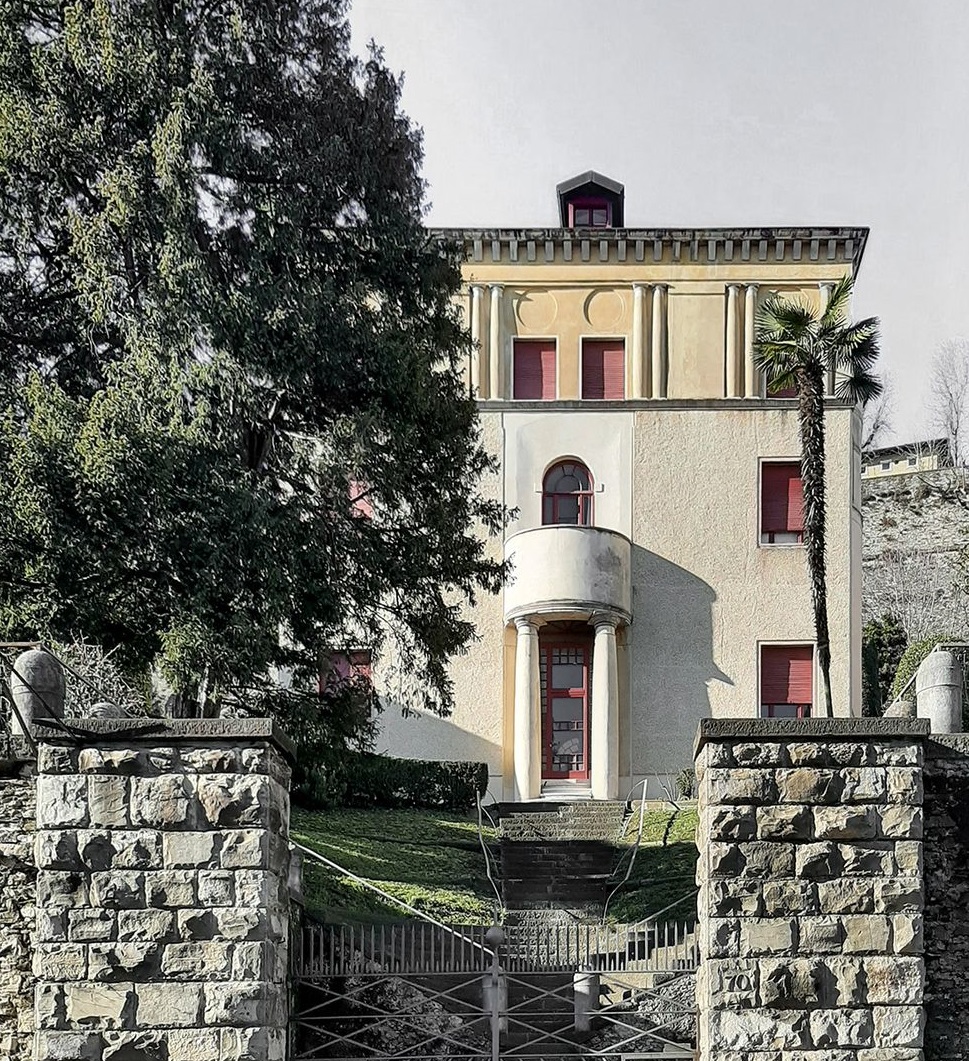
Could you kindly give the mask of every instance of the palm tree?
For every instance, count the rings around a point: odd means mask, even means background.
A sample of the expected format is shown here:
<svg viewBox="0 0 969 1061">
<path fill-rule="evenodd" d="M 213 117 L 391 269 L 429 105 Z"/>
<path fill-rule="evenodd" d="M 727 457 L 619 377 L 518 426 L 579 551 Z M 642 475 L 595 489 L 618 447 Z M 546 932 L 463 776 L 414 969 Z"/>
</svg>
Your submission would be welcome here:
<svg viewBox="0 0 969 1061">
<path fill-rule="evenodd" d="M 863 405 L 880 394 L 881 384 L 871 371 L 879 353 L 879 318 L 868 318 L 852 325 L 847 316 L 854 278 L 846 275 L 836 284 L 826 306 L 818 311 L 800 300 L 771 295 L 758 310 L 755 329 L 755 363 L 766 379 L 768 391 L 792 388 L 797 398 L 801 449 L 801 472 L 804 500 L 804 541 L 812 594 L 818 662 L 823 682 L 826 718 L 833 715 L 830 681 L 830 643 L 827 609 L 825 543 L 825 433 L 824 400 L 828 373 L 836 373 L 835 397 Z"/>
</svg>

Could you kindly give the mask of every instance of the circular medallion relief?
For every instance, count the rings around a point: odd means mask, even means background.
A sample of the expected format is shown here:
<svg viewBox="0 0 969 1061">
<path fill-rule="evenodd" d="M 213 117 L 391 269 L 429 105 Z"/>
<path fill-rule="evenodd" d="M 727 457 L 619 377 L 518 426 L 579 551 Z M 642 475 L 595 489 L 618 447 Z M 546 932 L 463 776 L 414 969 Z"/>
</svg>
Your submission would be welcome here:
<svg viewBox="0 0 969 1061">
<path fill-rule="evenodd" d="M 515 309 L 518 320 L 523 329 L 533 333 L 539 333 L 548 330 L 555 320 L 557 313 L 557 302 L 555 296 L 548 292 L 538 291 L 527 291 L 519 294 L 516 299 Z"/>
<path fill-rule="evenodd" d="M 625 302 L 623 297 L 619 292 L 606 290 L 594 292 L 587 297 L 584 308 L 586 320 L 592 327 L 600 330 L 613 328 L 621 323 L 625 310 Z"/>
</svg>

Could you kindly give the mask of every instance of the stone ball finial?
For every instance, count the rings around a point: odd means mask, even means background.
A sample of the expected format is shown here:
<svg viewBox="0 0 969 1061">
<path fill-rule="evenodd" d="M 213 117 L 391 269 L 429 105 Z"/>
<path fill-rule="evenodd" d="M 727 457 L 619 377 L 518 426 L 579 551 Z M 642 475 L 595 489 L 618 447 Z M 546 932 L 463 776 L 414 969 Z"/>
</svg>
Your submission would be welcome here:
<svg viewBox="0 0 969 1061">
<path fill-rule="evenodd" d="M 88 714 L 93 718 L 124 718 L 129 717 L 129 713 L 124 707 L 109 701 L 99 701 L 90 708 Z"/>
<path fill-rule="evenodd" d="M 11 711 L 11 733 L 16 736 L 28 736 L 23 727 L 40 718 L 63 718 L 65 713 L 66 683 L 63 669 L 57 659 L 50 653 L 41 649 L 30 649 L 20 654 L 15 661 L 10 678 L 11 695 L 19 713 Z"/>
<path fill-rule="evenodd" d="M 487 944 L 493 948 L 497 948 L 505 943 L 506 935 L 502 927 L 497 925 L 492 925 L 486 932 L 484 937 Z"/>
</svg>

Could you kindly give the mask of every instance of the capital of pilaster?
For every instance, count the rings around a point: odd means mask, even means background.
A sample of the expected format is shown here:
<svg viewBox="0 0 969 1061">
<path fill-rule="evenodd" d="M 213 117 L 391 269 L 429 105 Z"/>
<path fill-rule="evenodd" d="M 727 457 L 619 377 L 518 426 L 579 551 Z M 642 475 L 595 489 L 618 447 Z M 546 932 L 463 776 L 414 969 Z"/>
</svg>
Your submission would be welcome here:
<svg viewBox="0 0 969 1061">
<path fill-rule="evenodd" d="M 608 628 L 615 631 L 619 624 L 620 620 L 618 616 L 608 613 L 594 613 L 590 619 L 590 624 L 598 630 L 600 628 Z"/>
<path fill-rule="evenodd" d="M 537 634 L 538 630 L 538 626 L 535 621 L 527 617 L 519 617 L 514 620 L 517 633 L 520 635 Z"/>
</svg>

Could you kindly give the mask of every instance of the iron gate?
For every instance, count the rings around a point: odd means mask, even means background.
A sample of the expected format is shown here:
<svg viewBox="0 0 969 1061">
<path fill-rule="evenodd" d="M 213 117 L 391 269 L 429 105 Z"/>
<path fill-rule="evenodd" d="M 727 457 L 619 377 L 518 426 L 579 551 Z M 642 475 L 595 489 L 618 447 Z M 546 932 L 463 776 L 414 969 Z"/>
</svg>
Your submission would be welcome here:
<svg viewBox="0 0 969 1061">
<path fill-rule="evenodd" d="M 449 927 L 417 922 L 388 925 L 325 925 L 306 919 L 294 950 L 294 997 L 290 1061 L 337 1061 L 364 1057 L 416 1061 L 434 1056 L 458 1059 L 515 1058 L 536 1060 L 571 1055 L 620 1059 L 663 1053 L 664 1057 L 691 1056 L 695 1007 L 691 977 L 699 962 L 694 936 L 688 924 L 647 922 L 616 926 Z"/>
</svg>

